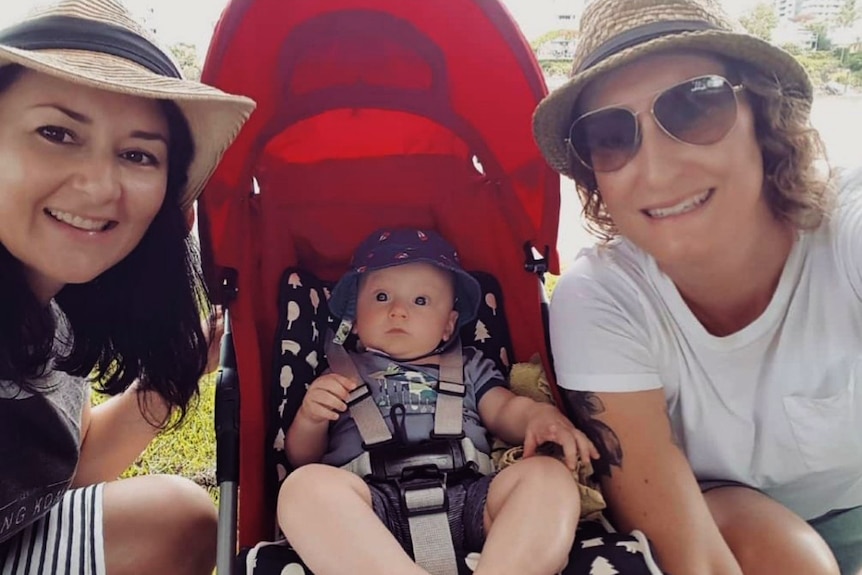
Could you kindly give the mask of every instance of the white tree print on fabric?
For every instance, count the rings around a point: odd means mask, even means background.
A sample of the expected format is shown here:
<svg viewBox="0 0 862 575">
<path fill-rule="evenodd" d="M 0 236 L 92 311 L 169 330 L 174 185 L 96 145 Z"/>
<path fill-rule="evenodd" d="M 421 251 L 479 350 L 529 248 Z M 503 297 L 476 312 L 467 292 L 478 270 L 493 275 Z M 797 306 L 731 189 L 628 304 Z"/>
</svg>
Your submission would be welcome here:
<svg viewBox="0 0 862 575">
<path fill-rule="evenodd" d="M 306 575 L 306 571 L 300 564 L 294 563 L 290 563 L 283 568 L 280 575 Z"/>
<path fill-rule="evenodd" d="M 309 295 L 311 303 L 315 313 L 317 312 L 320 302 L 320 298 L 318 292 L 315 290 L 311 290 Z"/>
<path fill-rule="evenodd" d="M 284 451 L 285 435 L 283 429 L 280 428 L 274 440 L 273 444 L 273 448 L 277 451 Z"/>
<path fill-rule="evenodd" d="M 618 575 L 619 571 L 604 557 L 597 557 L 592 563 L 589 575 Z"/>
<path fill-rule="evenodd" d="M 298 273 L 294 272 L 289 277 L 287 282 L 291 287 L 295 289 L 303 286 L 303 285 L 299 276 Z"/>
<path fill-rule="evenodd" d="M 475 327 L 474 336 L 474 341 L 480 341 L 483 343 L 491 337 L 486 325 L 480 320 L 478 320 Z"/>
</svg>

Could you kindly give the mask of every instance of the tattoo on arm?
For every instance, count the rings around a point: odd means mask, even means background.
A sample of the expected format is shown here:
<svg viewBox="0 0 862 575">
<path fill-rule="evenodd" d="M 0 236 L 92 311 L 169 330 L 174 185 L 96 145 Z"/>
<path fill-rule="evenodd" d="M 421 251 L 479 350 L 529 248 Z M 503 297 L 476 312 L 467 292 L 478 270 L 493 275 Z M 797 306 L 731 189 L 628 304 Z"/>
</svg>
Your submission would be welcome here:
<svg viewBox="0 0 862 575">
<path fill-rule="evenodd" d="M 575 426 L 582 430 L 595 445 L 600 455 L 600 459 L 594 462 L 595 475 L 599 477 L 603 475 L 610 477 L 611 473 L 611 466 L 621 467 L 623 454 L 618 436 L 610 427 L 595 417 L 605 411 L 604 405 L 595 393 L 569 390 L 560 390 L 564 392 L 563 396 L 565 407 Z"/>
</svg>

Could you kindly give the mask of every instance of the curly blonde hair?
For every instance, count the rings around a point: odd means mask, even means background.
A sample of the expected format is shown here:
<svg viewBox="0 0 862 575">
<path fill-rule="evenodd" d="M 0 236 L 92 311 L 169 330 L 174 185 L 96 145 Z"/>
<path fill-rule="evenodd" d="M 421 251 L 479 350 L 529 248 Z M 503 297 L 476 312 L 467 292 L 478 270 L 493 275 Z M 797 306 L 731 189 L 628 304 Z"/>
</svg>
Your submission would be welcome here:
<svg viewBox="0 0 862 575">
<path fill-rule="evenodd" d="M 780 79 L 742 62 L 724 59 L 728 76 L 733 84 L 741 82 L 745 88 L 744 96 L 750 104 L 755 122 L 755 133 L 762 152 L 764 171 L 764 193 L 769 207 L 776 218 L 790 223 L 800 229 L 812 229 L 819 226 L 833 206 L 834 192 L 824 146 L 818 133 L 809 122 L 810 102 L 801 94 L 782 86 Z M 572 153 L 571 169 L 589 231 L 604 242 L 620 234 L 606 208 L 593 173 L 579 162 Z M 581 114 L 576 103 L 572 119 Z"/>
</svg>

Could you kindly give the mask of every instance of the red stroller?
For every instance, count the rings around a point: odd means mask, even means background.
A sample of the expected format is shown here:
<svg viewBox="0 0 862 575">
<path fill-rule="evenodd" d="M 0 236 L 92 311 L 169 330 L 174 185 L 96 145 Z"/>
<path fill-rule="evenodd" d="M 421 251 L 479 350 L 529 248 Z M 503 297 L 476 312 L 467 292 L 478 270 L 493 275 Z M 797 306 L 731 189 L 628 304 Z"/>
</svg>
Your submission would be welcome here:
<svg viewBox="0 0 862 575">
<path fill-rule="evenodd" d="M 222 380 L 217 391 L 218 475 L 222 491 L 219 572 L 230 573 L 236 546 L 236 484 L 240 484 L 238 535 L 242 548 L 274 537 L 274 504 L 281 465 L 271 447 L 293 396 L 301 396 L 305 386 L 279 387 L 280 354 L 276 339 L 285 311 L 280 279 L 287 268 L 302 270 L 327 283 L 344 273 L 353 249 L 371 230 L 394 225 L 436 229 L 459 249 L 465 269 L 486 272 L 499 282 L 501 315 L 509 320 L 508 361 L 526 361 L 537 352 L 551 375 L 541 274 L 559 272 L 556 245 L 559 210 L 559 178 L 544 162 L 530 134 L 532 111 L 547 91 L 533 54 L 511 17 L 497 0 L 231 0 L 217 26 L 203 70 L 203 81 L 254 98 L 259 106 L 214 175 L 198 206 L 205 268 L 213 297 L 228 306 L 230 336 L 224 340 Z"/>
</svg>

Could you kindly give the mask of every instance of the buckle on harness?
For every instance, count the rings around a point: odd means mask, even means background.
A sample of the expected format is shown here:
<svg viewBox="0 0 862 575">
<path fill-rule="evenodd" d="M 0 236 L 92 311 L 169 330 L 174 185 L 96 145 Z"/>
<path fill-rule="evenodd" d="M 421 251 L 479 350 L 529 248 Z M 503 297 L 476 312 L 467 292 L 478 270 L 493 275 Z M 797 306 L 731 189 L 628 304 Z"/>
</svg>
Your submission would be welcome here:
<svg viewBox="0 0 862 575">
<path fill-rule="evenodd" d="M 363 383 L 355 388 L 349 392 L 347 401 L 346 402 L 348 408 L 360 402 L 370 395 L 371 395 L 371 391 L 367 384 Z"/>
<path fill-rule="evenodd" d="M 457 472 L 469 467 L 469 463 L 465 457 L 459 441 L 432 440 L 424 442 L 405 446 L 397 443 L 382 445 L 377 445 L 370 451 L 371 469 L 371 474 L 375 479 L 384 480 L 401 480 L 418 475 L 433 473 L 447 473 Z"/>
<path fill-rule="evenodd" d="M 405 470 L 403 478 L 393 480 L 399 491 L 400 500 L 407 517 L 412 517 L 440 513 L 446 513 L 448 509 L 448 492 L 447 488 L 448 474 L 437 470 L 433 465 L 427 465 Z"/>
</svg>

